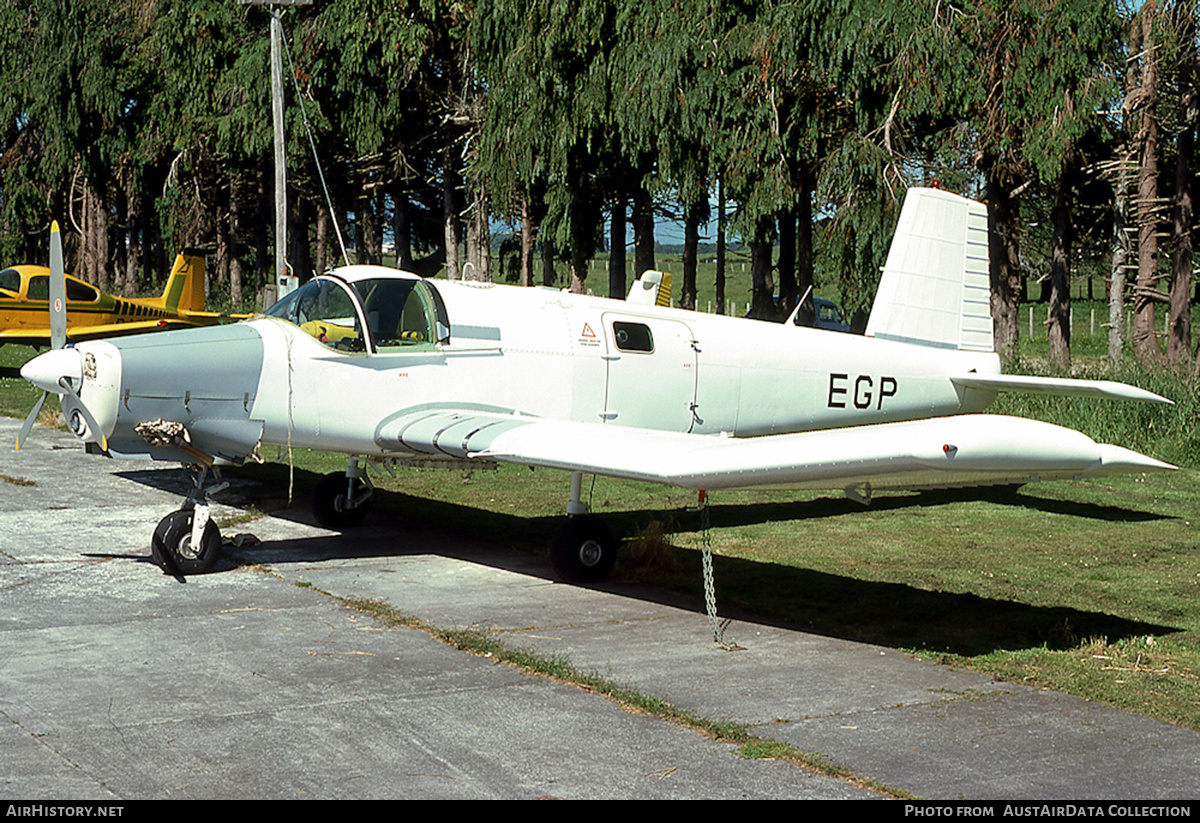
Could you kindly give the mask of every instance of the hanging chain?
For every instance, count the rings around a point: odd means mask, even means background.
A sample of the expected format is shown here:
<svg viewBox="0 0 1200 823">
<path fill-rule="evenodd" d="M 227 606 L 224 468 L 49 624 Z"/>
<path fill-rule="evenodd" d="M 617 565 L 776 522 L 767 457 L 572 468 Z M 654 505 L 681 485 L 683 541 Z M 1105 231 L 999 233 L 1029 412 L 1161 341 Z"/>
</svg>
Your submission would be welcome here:
<svg viewBox="0 0 1200 823">
<path fill-rule="evenodd" d="M 700 490 L 698 507 L 701 515 L 702 537 L 702 563 L 704 582 L 704 596 L 706 608 L 715 643 L 727 650 L 738 650 L 744 648 L 724 640 L 724 630 L 731 620 L 720 621 L 717 614 L 711 545 L 711 519 L 706 490 Z"/>
</svg>

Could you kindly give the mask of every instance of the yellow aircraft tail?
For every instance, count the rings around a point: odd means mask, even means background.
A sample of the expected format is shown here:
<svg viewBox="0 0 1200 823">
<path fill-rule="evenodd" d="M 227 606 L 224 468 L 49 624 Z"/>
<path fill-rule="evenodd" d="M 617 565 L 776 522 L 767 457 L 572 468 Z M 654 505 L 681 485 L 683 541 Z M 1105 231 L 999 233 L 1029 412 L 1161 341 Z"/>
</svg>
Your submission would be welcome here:
<svg viewBox="0 0 1200 823">
<path fill-rule="evenodd" d="M 203 311 L 205 303 L 205 257 L 180 253 L 176 258 L 162 296 L 151 303 L 165 309 L 182 313 Z"/>
<path fill-rule="evenodd" d="M 627 302 L 645 305 L 655 305 L 663 307 L 671 307 L 672 276 L 670 272 L 647 270 L 635 280 L 626 298 Z"/>
</svg>

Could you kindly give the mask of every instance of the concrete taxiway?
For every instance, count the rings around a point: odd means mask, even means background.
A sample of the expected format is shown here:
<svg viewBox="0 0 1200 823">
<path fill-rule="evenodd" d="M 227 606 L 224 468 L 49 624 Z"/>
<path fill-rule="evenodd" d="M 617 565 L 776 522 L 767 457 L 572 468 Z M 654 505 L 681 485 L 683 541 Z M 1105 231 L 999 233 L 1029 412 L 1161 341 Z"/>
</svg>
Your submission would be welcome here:
<svg viewBox="0 0 1200 823">
<path fill-rule="evenodd" d="M 0 564 L 0 794 L 7 798 L 118 800 L 156 798 L 878 798 L 872 790 L 778 761 L 742 759 L 734 747 L 651 716 L 632 713 L 599 696 L 454 649 L 421 629 L 390 627 L 342 605 L 336 598 L 374 599 L 429 626 L 491 631 L 507 646 L 531 649 L 666 701 L 695 716 L 750 724 L 763 739 L 787 742 L 881 785 L 931 799 L 1189 800 L 1200 785 L 1200 734 L 1134 714 L 913 659 L 894 650 L 818 636 L 741 615 L 725 631 L 742 649 L 730 652 L 715 646 L 702 606 L 622 582 L 592 589 L 555 583 L 547 560 L 421 529 L 398 529 L 376 514 L 359 530 L 340 536 L 311 525 L 304 505 L 225 530 L 252 534 L 259 542 L 233 548 L 216 573 L 179 580 L 163 574 L 148 559 L 153 524 L 179 504 L 179 469 L 88 457 L 67 434 L 38 429 L 19 453 L 10 449 L 21 421 L 0 421 Z"/>
</svg>

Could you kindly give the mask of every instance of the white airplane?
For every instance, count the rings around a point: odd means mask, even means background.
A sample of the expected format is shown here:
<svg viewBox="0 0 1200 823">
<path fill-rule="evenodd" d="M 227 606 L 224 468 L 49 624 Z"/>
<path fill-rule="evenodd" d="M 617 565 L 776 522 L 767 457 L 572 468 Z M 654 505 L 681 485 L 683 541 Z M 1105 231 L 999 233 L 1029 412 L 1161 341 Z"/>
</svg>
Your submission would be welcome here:
<svg viewBox="0 0 1200 823">
<path fill-rule="evenodd" d="M 1025 419 L 979 414 L 999 392 L 1013 390 L 1170 403 L 1160 396 L 1120 383 L 1003 375 L 993 346 L 989 299 L 986 211 L 982 205 L 940 190 L 912 189 L 907 196 L 865 336 L 689 312 L 659 305 L 658 272 L 639 277 L 625 301 L 488 283 L 436 282 L 384 267 L 349 266 L 315 278 L 256 319 L 236 324 L 79 344 L 40 355 L 21 369 L 24 378 L 60 396 L 70 429 L 94 451 L 195 465 L 195 486 L 183 508 L 165 517 L 154 532 L 153 556 L 168 571 L 187 574 L 209 570 L 219 554 L 220 536 L 207 514 L 208 470 L 243 463 L 268 444 L 346 453 L 347 469 L 321 479 L 312 502 L 318 522 L 341 529 L 360 522 L 372 496 L 367 464 L 508 462 L 571 471 L 568 518 L 550 547 L 559 576 L 583 583 L 605 579 L 614 565 L 617 540 L 580 497 L 584 472 L 703 490 L 768 485 L 841 490 L 866 503 L 874 490 L 966 487 L 1172 469 L 1168 464 L 1057 426 Z"/>
</svg>

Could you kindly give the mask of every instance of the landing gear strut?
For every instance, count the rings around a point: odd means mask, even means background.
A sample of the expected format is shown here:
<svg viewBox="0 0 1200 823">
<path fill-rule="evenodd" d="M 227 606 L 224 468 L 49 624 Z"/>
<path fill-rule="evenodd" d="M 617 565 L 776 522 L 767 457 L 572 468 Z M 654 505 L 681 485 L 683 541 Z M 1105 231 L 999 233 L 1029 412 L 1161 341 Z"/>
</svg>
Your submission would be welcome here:
<svg viewBox="0 0 1200 823">
<path fill-rule="evenodd" d="M 216 524 L 210 519 L 207 495 L 218 492 L 227 487 L 227 482 L 205 489 L 204 485 L 209 468 L 201 466 L 188 466 L 192 473 L 193 488 L 181 509 L 168 515 L 160 521 L 153 534 L 151 549 L 153 561 L 169 574 L 183 575 L 202 574 L 211 570 L 219 558 L 222 539 Z M 214 469 L 218 482 L 220 478 L 218 470 Z"/>
<path fill-rule="evenodd" d="M 607 525 L 600 519 L 588 513 L 589 507 L 581 501 L 582 474 L 577 472 L 572 475 L 571 490 L 571 499 L 568 505 L 569 517 L 557 531 L 551 543 L 550 554 L 552 563 L 558 576 L 567 582 L 582 583 L 594 583 L 604 581 L 611 573 L 616 561 L 618 542 Z"/>
<path fill-rule="evenodd" d="M 345 472 L 333 472 L 321 478 L 314 489 L 312 503 L 314 517 L 321 526 L 335 530 L 341 530 L 359 525 L 369 509 L 374 490 L 363 466 L 357 458 L 351 457 Z"/>
</svg>

